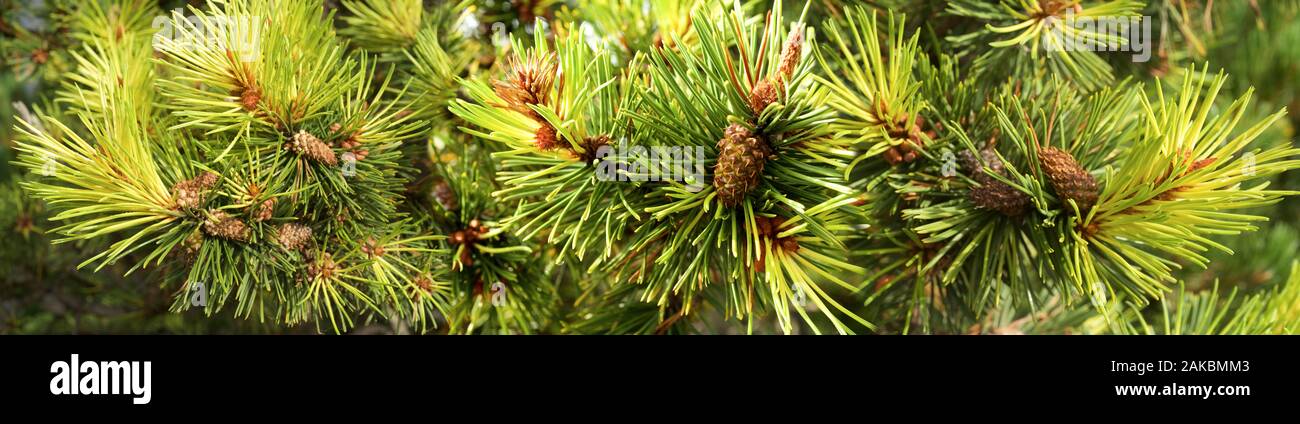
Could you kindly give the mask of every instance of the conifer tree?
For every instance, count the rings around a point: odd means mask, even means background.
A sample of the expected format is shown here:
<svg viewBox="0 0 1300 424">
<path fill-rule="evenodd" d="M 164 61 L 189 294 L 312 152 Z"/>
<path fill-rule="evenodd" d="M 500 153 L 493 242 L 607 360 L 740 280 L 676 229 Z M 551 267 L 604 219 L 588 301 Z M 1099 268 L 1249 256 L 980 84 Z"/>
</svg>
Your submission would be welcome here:
<svg viewBox="0 0 1300 424">
<path fill-rule="evenodd" d="M 138 309 L 170 309 L 171 331 L 275 331 L 481 334 L 894 333 L 1276 334 L 1300 329 L 1300 271 L 1288 254 L 1300 243 L 1295 204 L 1300 151 L 1293 146 L 1296 50 L 1287 47 L 1300 36 L 1300 3 L 1107 0 L 897 0 L 854 4 L 752 0 L 554 1 L 270 0 L 40 2 L 0 8 L 5 140 L 0 222 L 13 244 L 0 249 L 8 274 L 0 299 L 25 306 L 63 286 L 104 288 Z M 7 331 L 61 331 L 26 308 L 6 307 Z M 1105 25 L 1077 26 L 1097 19 L 1132 24 L 1126 34 Z"/>
</svg>

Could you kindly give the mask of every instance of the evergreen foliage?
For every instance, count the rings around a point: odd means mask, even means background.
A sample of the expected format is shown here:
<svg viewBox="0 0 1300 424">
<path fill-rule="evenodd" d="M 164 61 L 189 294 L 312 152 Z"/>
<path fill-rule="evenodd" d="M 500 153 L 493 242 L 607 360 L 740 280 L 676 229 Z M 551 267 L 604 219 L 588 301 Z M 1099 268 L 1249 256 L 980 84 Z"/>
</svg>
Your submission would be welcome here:
<svg viewBox="0 0 1300 424">
<path fill-rule="evenodd" d="M 1300 268 L 1290 256 L 1300 242 L 1295 199 L 1300 150 L 1293 146 L 1296 95 L 1300 1 L 1216 2 L 1156 0 L 901 0 L 847 4 L 826 1 L 704 0 L 492 1 L 352 0 L 48 1 L 0 6 L 2 149 L 0 220 L 7 242 L 0 250 L 3 332 L 115 331 L 113 318 L 65 325 L 33 305 L 108 294 L 125 331 L 273 331 L 491 334 L 894 333 L 1278 334 L 1300 329 Z M 1094 18 L 1141 22 L 1151 37 L 1070 24 Z"/>
</svg>

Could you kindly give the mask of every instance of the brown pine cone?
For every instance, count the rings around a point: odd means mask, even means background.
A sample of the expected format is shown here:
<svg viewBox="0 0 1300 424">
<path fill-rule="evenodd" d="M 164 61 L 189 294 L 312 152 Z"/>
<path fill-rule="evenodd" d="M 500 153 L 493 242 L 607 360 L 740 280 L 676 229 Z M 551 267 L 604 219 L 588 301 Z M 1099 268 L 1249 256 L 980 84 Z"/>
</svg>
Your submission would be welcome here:
<svg viewBox="0 0 1300 424">
<path fill-rule="evenodd" d="M 259 222 L 268 220 L 273 217 L 274 206 L 276 202 L 273 197 L 262 202 L 257 209 L 255 216 L 255 220 Z"/>
<path fill-rule="evenodd" d="M 969 196 L 972 202 L 978 207 L 982 209 L 994 210 L 1006 216 L 1020 216 L 1031 201 L 1026 194 L 998 180 L 985 171 L 983 166 L 970 151 L 962 151 L 959 155 L 959 161 L 963 169 L 972 175 L 978 186 L 971 188 Z M 980 152 L 990 171 L 999 176 L 1005 176 L 1004 165 L 994 150 L 986 148 Z"/>
<path fill-rule="evenodd" d="M 1039 155 L 1043 168 L 1053 188 L 1064 204 L 1068 200 L 1073 200 L 1077 205 L 1080 214 L 1086 215 L 1098 199 L 1099 191 L 1098 185 L 1094 177 L 1081 167 L 1070 153 L 1054 148 L 1049 147 L 1040 150 Z"/>
<path fill-rule="evenodd" d="M 726 136 L 718 142 L 719 157 L 713 171 L 713 184 L 723 205 L 729 207 L 739 204 L 749 192 L 759 185 L 765 164 L 772 154 L 770 146 L 759 136 L 754 134 L 747 128 L 739 124 L 734 124 L 726 129 Z"/>
<path fill-rule="evenodd" d="M 301 250 L 307 247 L 312 239 L 312 232 L 311 228 L 301 224 L 295 223 L 287 223 L 280 226 L 278 230 L 276 239 L 279 245 L 288 250 L 292 251 Z"/>
<path fill-rule="evenodd" d="M 973 176 L 977 176 L 983 169 L 983 164 L 976 158 L 974 154 L 967 150 L 963 150 L 958 155 L 958 162 L 962 170 Z M 1000 175 L 1003 175 L 1004 166 L 997 154 L 993 149 L 986 148 L 980 151 L 983 160 L 992 170 Z"/>
<path fill-rule="evenodd" d="M 185 180 L 175 184 L 172 189 L 178 207 L 185 209 L 191 209 L 199 207 L 204 200 L 204 192 L 214 186 L 219 177 L 214 172 L 206 172 L 189 180 Z"/>
<path fill-rule="evenodd" d="M 980 185 L 971 189 L 970 194 L 971 201 L 979 208 L 997 211 L 1006 216 L 1017 216 L 1022 215 L 1029 203 L 1029 199 L 1026 194 L 1012 187 L 985 174 L 981 174 L 975 178 Z"/>
<path fill-rule="evenodd" d="M 242 220 L 231 216 L 227 213 L 223 211 L 215 211 L 211 215 L 203 224 L 204 232 L 211 236 L 233 241 L 247 241 L 249 229 Z"/>
<path fill-rule="evenodd" d="M 332 166 L 337 165 L 337 158 L 335 153 L 330 146 L 315 136 L 304 130 L 301 130 L 293 136 L 290 142 L 286 144 L 286 149 L 321 163 Z"/>
</svg>

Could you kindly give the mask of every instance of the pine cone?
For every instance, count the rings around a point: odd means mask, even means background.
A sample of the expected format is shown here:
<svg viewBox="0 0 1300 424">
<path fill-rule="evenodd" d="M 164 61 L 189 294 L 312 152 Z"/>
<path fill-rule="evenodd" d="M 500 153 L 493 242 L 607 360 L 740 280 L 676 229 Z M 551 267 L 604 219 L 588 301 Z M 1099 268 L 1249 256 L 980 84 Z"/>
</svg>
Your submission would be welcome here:
<svg viewBox="0 0 1300 424">
<path fill-rule="evenodd" d="M 198 176 L 188 180 L 182 181 L 174 185 L 172 190 L 178 207 L 185 209 L 192 209 L 201 206 L 204 199 L 204 191 L 208 190 L 215 184 L 219 177 L 214 172 L 206 172 Z"/>
<path fill-rule="evenodd" d="M 286 145 L 286 149 L 324 164 L 332 166 L 337 165 L 337 158 L 333 150 L 325 143 L 315 136 L 304 130 L 301 130 L 293 136 L 291 141 Z"/>
<path fill-rule="evenodd" d="M 240 219 L 231 216 L 227 213 L 223 211 L 214 211 L 208 220 L 204 222 L 204 232 L 211 236 L 233 241 L 247 241 L 249 229 Z"/>
<path fill-rule="evenodd" d="M 964 172 L 976 177 L 980 174 L 984 166 L 970 151 L 964 150 L 958 154 L 958 162 Z M 983 160 L 992 170 L 1000 175 L 1004 175 L 1004 166 L 994 149 L 986 148 L 980 151 Z"/>
<path fill-rule="evenodd" d="M 266 221 L 273 217 L 274 206 L 276 202 L 273 197 L 262 202 L 259 206 L 255 215 L 255 220 L 259 222 Z"/>
<path fill-rule="evenodd" d="M 723 206 L 730 207 L 739 204 L 749 192 L 758 186 L 766 162 L 772 154 L 770 146 L 761 138 L 740 124 L 734 124 L 726 129 L 726 136 L 719 141 L 717 145 L 720 153 L 713 171 L 713 183 Z"/>
<path fill-rule="evenodd" d="M 1057 149 L 1049 147 L 1039 150 L 1039 158 L 1053 188 L 1062 201 L 1073 200 L 1077 205 L 1080 214 L 1086 214 L 1097 201 L 1099 193 L 1098 185 L 1094 177 L 1081 167 L 1070 153 Z"/>
<path fill-rule="evenodd" d="M 190 262 L 198 253 L 202 246 L 204 238 L 201 232 L 195 231 L 188 237 L 187 237 L 183 243 L 183 254 Z"/>
<path fill-rule="evenodd" d="M 985 174 L 981 174 L 975 179 L 980 185 L 971 189 L 970 194 L 971 201 L 979 208 L 998 211 L 1006 216 L 1018 216 L 1022 214 L 1029 203 L 1029 198 L 1022 192 Z"/>
<path fill-rule="evenodd" d="M 334 262 L 330 253 L 322 253 L 319 259 L 311 262 L 307 268 L 307 275 L 311 278 L 319 277 L 323 279 L 328 279 L 334 276 L 337 271 L 336 263 Z"/>
<path fill-rule="evenodd" d="M 277 239 L 278 244 L 287 250 L 293 251 L 300 250 L 307 247 L 312 238 L 312 232 L 311 228 L 301 224 L 295 223 L 287 223 L 280 226 L 277 232 Z"/>
<path fill-rule="evenodd" d="M 979 185 L 972 188 L 969 195 L 972 202 L 979 208 L 997 211 L 1006 216 L 1018 216 L 1022 214 L 1030 202 L 1026 194 L 996 179 L 983 169 L 983 165 L 968 151 L 964 151 L 959 154 L 959 161 L 964 171 L 972 174 L 973 178 Z M 986 148 L 980 152 L 990 171 L 1001 176 L 1005 176 L 1004 165 L 994 150 Z"/>
</svg>

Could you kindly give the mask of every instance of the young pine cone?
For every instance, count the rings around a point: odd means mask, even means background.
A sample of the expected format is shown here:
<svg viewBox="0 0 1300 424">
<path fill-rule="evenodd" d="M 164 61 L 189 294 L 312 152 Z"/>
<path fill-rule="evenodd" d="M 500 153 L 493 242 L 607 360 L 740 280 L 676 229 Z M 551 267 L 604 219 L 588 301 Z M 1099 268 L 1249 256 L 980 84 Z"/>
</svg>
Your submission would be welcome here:
<svg viewBox="0 0 1300 424">
<path fill-rule="evenodd" d="M 318 259 L 311 262 L 307 265 L 307 276 L 313 279 L 317 278 L 326 279 L 332 278 L 338 271 L 337 265 L 333 259 L 331 254 L 327 253 L 322 253 Z"/>
<path fill-rule="evenodd" d="M 983 169 L 985 163 L 995 172 L 1002 175 L 1004 166 L 994 149 L 986 148 L 980 151 L 980 155 L 983 160 L 983 164 L 974 154 L 967 150 L 963 150 L 957 154 L 958 163 L 963 171 L 973 176 L 978 176 Z"/>
<path fill-rule="evenodd" d="M 1029 204 L 1029 199 L 1026 194 L 998 180 L 985 171 L 980 161 L 967 151 L 959 153 L 959 161 L 963 169 L 972 175 L 974 180 L 980 185 L 972 188 L 969 195 L 972 202 L 978 207 L 982 209 L 994 210 L 1006 216 L 1020 216 Z M 1004 165 L 992 149 L 985 149 L 980 152 L 990 171 L 1000 176 L 1005 176 Z"/>
<path fill-rule="evenodd" d="M 300 250 L 308 246 L 312 236 L 312 232 L 311 228 L 301 224 L 295 223 L 285 223 L 278 228 L 276 239 L 278 244 L 287 250 L 293 251 Z"/>
<path fill-rule="evenodd" d="M 223 211 L 217 211 L 212 213 L 210 218 L 204 222 L 203 226 L 204 232 L 211 236 L 233 241 L 247 241 L 249 229 L 240 219 L 231 216 L 227 213 Z"/>
<path fill-rule="evenodd" d="M 268 220 L 273 217 L 275 202 L 275 198 L 271 198 L 264 201 L 258 206 L 254 219 L 259 222 Z"/>
<path fill-rule="evenodd" d="M 754 134 L 747 128 L 739 124 L 734 124 L 726 129 L 726 136 L 717 143 L 719 155 L 713 171 L 713 184 L 723 205 L 729 207 L 739 204 L 749 192 L 759 185 L 765 163 L 772 154 L 770 146 L 759 136 Z"/>
<path fill-rule="evenodd" d="M 185 209 L 192 209 L 201 206 L 204 199 L 204 191 L 208 190 L 215 184 L 219 177 L 214 173 L 210 172 L 206 172 L 198 176 L 188 180 L 182 181 L 174 185 L 172 190 L 178 207 Z"/>
<path fill-rule="evenodd" d="M 315 136 L 303 130 L 301 130 L 293 136 L 290 142 L 286 144 L 286 149 L 324 164 L 332 166 L 337 165 L 337 159 L 336 155 L 330 146 Z"/>
<path fill-rule="evenodd" d="M 1064 204 L 1068 200 L 1073 200 L 1077 205 L 1080 214 L 1086 214 L 1097 201 L 1099 193 L 1098 185 L 1094 177 L 1081 167 L 1070 153 L 1054 148 L 1049 147 L 1039 150 L 1039 158 L 1053 188 Z"/>
<path fill-rule="evenodd" d="M 182 244 L 184 257 L 189 261 L 193 260 L 200 250 L 202 246 L 204 238 L 202 233 L 198 231 L 194 231 Z"/>
<path fill-rule="evenodd" d="M 970 198 L 977 207 L 984 209 L 993 210 L 1010 217 L 1022 215 L 1029 202 L 1027 195 L 1012 187 L 985 174 L 980 174 L 975 179 L 980 185 L 971 189 Z"/>
</svg>

